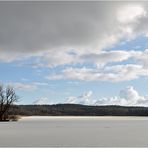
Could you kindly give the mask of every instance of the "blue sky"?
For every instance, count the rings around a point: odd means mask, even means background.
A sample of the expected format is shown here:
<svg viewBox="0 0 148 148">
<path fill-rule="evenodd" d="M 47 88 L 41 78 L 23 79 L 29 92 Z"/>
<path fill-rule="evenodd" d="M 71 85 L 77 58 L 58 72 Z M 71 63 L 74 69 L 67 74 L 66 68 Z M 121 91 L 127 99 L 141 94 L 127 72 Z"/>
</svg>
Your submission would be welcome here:
<svg viewBox="0 0 148 148">
<path fill-rule="evenodd" d="M 17 93 L 21 98 L 19 104 L 32 104 L 75 103 L 94 105 L 104 105 L 108 104 L 119 105 L 133 105 L 148 106 L 148 50 L 148 15 L 147 2 L 60 2 L 49 2 L 0 2 L 0 17 L 1 21 L 0 28 L 0 82 L 5 85 L 12 85 L 15 89 Z"/>
</svg>

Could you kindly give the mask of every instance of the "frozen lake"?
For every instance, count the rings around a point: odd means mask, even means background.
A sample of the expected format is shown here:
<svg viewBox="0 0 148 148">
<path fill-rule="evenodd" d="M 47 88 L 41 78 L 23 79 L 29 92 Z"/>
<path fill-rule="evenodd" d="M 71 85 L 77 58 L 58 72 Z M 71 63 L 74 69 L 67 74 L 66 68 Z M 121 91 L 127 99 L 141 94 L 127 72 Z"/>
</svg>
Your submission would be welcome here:
<svg viewBox="0 0 148 148">
<path fill-rule="evenodd" d="M 102 147 L 106 146 L 111 147 L 139 147 L 148 146 L 148 117 L 23 117 L 20 121 L 16 122 L 0 122 L 0 147 L 59 147 L 98 147 Z"/>
</svg>

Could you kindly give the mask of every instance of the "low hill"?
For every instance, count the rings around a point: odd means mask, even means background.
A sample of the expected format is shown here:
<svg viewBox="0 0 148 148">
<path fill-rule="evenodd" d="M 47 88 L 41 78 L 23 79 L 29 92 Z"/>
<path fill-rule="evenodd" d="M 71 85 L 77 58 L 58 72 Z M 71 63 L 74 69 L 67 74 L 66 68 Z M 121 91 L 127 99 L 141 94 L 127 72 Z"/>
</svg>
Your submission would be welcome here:
<svg viewBox="0 0 148 148">
<path fill-rule="evenodd" d="M 136 107 L 118 106 L 91 106 L 75 104 L 58 104 L 54 105 L 18 105 L 12 106 L 9 112 L 11 114 L 21 115 L 32 116 L 37 116 L 35 115 L 44 116 L 148 116 L 148 107 Z"/>
</svg>

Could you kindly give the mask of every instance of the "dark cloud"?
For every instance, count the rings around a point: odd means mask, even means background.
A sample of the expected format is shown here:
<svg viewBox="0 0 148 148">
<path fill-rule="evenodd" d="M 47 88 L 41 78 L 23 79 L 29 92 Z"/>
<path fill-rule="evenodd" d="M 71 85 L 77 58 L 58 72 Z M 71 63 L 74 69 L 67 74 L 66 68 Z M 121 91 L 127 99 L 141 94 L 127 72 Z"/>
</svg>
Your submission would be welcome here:
<svg viewBox="0 0 148 148">
<path fill-rule="evenodd" d="M 92 46 L 96 50 L 100 46 L 104 45 L 107 37 L 115 33 L 116 33 L 116 28 L 112 27 L 117 25 L 117 21 L 115 16 L 119 5 L 121 5 L 120 3 L 110 2 L 49 2 L 15 2 L 0 2 L 0 47 L 2 54 L 7 54 L 12 53 L 16 58 L 16 55 L 23 55 L 31 53 L 35 54 L 44 50 L 59 50 L 59 48 L 63 50 L 66 48 L 76 48 L 78 51 L 82 48 L 92 50 Z"/>
</svg>

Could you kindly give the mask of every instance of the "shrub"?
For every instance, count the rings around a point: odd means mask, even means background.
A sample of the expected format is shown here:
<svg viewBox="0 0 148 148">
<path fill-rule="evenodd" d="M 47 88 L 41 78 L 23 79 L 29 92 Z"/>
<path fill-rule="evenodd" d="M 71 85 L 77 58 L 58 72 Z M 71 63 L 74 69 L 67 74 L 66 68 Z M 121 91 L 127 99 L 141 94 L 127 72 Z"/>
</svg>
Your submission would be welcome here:
<svg viewBox="0 0 148 148">
<path fill-rule="evenodd" d="M 8 118 L 9 121 L 18 121 L 20 118 L 20 116 L 16 115 L 9 115 Z"/>
</svg>

